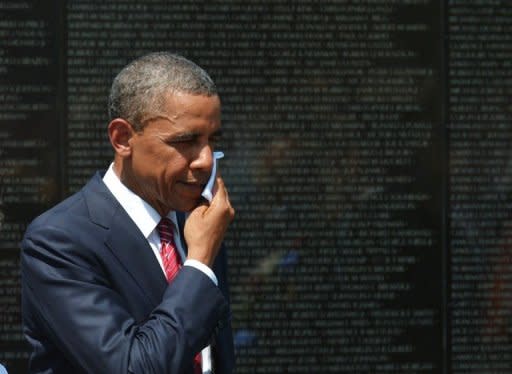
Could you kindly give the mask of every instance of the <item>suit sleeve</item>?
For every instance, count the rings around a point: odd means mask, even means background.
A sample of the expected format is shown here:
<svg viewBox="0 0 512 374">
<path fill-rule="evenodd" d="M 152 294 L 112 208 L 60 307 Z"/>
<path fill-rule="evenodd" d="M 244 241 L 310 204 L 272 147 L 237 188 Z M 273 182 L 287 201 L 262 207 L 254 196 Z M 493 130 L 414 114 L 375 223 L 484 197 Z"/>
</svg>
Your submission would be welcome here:
<svg viewBox="0 0 512 374">
<path fill-rule="evenodd" d="M 227 300 L 206 275 L 191 267 L 184 267 L 164 293 L 162 301 L 142 323 L 136 323 L 120 295 L 114 291 L 110 283 L 108 274 L 91 251 L 72 238 L 70 234 L 59 228 L 45 227 L 28 231 L 22 243 L 22 291 L 25 332 L 29 339 L 39 337 L 33 335 L 41 334 L 47 336 L 70 363 L 87 373 L 182 373 L 191 364 L 194 354 L 206 345 L 218 323 L 228 317 L 229 311 Z"/>
</svg>

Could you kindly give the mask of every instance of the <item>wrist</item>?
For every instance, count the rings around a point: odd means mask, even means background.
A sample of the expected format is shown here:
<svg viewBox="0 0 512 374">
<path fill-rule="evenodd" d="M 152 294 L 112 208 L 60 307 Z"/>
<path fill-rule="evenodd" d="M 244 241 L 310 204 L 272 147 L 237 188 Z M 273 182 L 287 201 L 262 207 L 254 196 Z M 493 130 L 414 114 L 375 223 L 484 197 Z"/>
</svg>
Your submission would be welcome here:
<svg viewBox="0 0 512 374">
<path fill-rule="evenodd" d="M 213 265 L 214 259 L 214 257 L 207 255 L 198 255 L 197 252 L 191 251 L 190 252 L 190 247 L 188 251 L 188 257 L 187 255 L 186 261 L 190 260 L 203 264 L 203 265 L 208 267 L 211 269 Z"/>
<path fill-rule="evenodd" d="M 212 269 L 208 266 L 201 262 L 195 259 L 188 258 L 184 263 L 184 266 L 190 266 L 195 268 L 201 271 L 211 279 L 214 284 L 218 286 L 218 281 L 216 276 Z"/>
</svg>

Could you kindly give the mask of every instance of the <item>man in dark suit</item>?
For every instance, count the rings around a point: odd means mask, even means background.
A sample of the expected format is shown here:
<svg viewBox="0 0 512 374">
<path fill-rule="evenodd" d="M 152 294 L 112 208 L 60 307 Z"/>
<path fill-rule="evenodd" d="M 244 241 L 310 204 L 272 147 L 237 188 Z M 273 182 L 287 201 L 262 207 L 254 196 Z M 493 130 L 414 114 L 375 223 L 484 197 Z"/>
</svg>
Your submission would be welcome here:
<svg viewBox="0 0 512 374">
<path fill-rule="evenodd" d="M 204 70 L 183 57 L 167 53 L 154 53 L 137 59 L 122 70 L 115 79 L 110 93 L 108 134 L 115 153 L 114 161 L 106 172 L 98 172 L 82 190 L 35 219 L 28 228 L 22 242 L 22 302 L 24 333 L 32 348 L 30 373 L 195 373 L 200 372 L 231 373 L 234 361 L 228 290 L 226 280 L 226 255 L 221 245 L 226 230 L 234 215 L 221 177 L 216 178 L 216 194 L 209 205 L 200 196 L 212 170 L 214 142 L 220 131 L 221 107 L 215 85 Z M 161 257 L 163 235 L 159 230 L 161 219 L 167 219 L 172 253 L 176 254 L 178 273 L 169 280 L 166 260 Z"/>
</svg>

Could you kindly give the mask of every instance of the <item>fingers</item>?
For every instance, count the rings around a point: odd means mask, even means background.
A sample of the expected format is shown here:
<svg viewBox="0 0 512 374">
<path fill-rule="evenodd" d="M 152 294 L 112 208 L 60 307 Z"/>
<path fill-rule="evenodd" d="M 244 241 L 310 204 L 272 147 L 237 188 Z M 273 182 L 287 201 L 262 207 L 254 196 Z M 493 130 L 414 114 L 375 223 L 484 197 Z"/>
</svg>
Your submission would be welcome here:
<svg viewBox="0 0 512 374">
<path fill-rule="evenodd" d="M 227 229 L 234 216 L 234 211 L 229 200 L 228 193 L 221 177 L 216 178 L 217 187 L 217 191 L 211 203 L 203 202 L 191 212 L 185 224 L 184 234 L 188 247 L 188 258 L 197 260 L 211 267 L 215 259 Z"/>
<path fill-rule="evenodd" d="M 231 204 L 229 199 L 228 192 L 223 181 L 221 177 L 217 177 L 216 180 L 217 187 L 217 191 L 213 199 L 211 204 L 211 208 L 216 209 L 217 206 L 222 206 L 226 209 L 225 214 L 227 214 L 231 220 L 234 218 L 235 212 Z"/>
<path fill-rule="evenodd" d="M 201 199 L 201 200 L 195 208 L 191 211 L 189 215 L 191 216 L 194 215 L 199 215 L 201 216 L 205 214 L 209 207 L 209 203 L 205 200 L 207 199 Z"/>
</svg>

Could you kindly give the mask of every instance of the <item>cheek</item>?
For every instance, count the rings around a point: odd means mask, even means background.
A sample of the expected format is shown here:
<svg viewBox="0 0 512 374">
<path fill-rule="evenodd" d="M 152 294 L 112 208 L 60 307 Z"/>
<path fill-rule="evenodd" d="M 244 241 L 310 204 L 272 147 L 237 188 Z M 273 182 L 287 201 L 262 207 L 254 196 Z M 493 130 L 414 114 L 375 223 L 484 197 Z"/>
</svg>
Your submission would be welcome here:
<svg viewBox="0 0 512 374">
<path fill-rule="evenodd" d="M 163 178 L 164 183 L 169 184 L 174 184 L 175 182 L 182 181 L 187 179 L 188 171 L 188 163 L 184 158 L 180 157 L 173 157 L 173 158 L 165 160 L 161 166 L 163 167 L 163 171 L 161 174 Z"/>
</svg>

